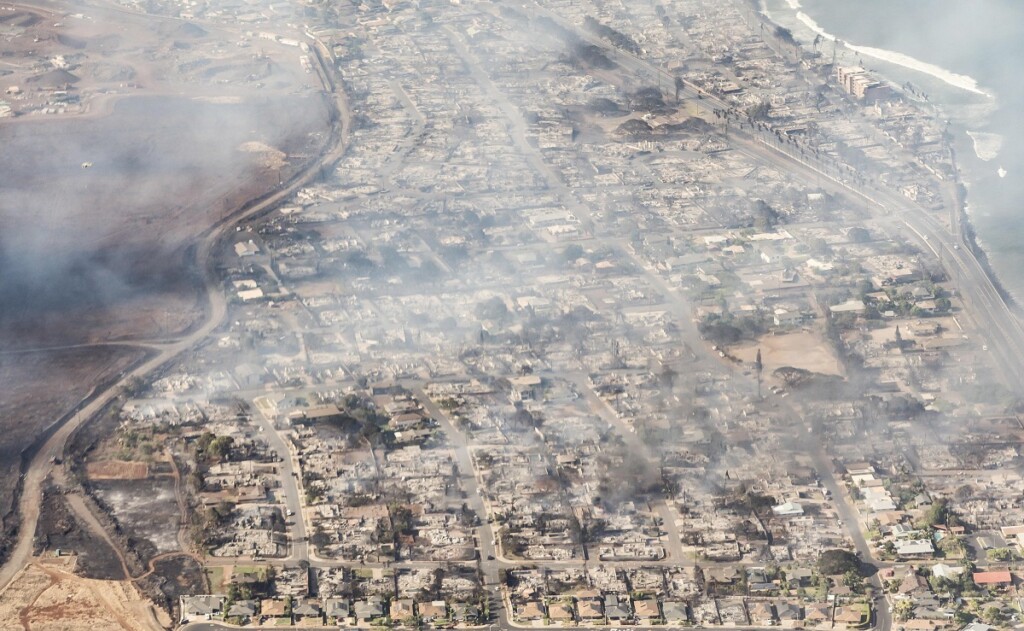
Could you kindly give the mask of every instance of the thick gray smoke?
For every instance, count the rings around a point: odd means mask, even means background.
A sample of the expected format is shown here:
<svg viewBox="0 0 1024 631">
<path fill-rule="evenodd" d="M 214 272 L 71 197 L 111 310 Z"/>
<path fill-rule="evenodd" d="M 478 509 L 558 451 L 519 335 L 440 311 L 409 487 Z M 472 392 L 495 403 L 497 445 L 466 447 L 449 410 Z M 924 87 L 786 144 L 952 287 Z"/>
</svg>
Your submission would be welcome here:
<svg viewBox="0 0 1024 631">
<path fill-rule="evenodd" d="M 120 101 L 109 116 L 85 120 L 18 121 L 0 127 L 0 143 L 4 148 L 0 173 L 0 306 L 0 319 L 11 320 L 46 311 L 112 304 L 134 291 L 155 292 L 178 281 L 184 272 L 184 247 L 209 225 L 229 212 L 246 197 L 274 187 L 277 174 L 258 165 L 259 155 L 240 151 L 240 144 L 256 140 L 273 148 L 289 141 L 301 124 L 294 123 L 296 111 L 307 111 L 315 122 L 319 117 L 317 101 L 267 100 L 251 104 L 216 104 L 180 98 L 142 97 Z"/>
</svg>

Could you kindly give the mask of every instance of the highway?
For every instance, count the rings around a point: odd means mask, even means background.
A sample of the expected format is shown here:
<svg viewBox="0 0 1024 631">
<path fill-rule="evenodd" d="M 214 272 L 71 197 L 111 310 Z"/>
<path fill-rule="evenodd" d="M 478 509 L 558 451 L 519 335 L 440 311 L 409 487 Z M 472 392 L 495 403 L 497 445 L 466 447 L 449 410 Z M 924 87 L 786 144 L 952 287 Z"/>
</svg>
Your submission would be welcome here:
<svg viewBox="0 0 1024 631">
<path fill-rule="evenodd" d="M 772 164 L 808 182 L 819 182 L 826 190 L 843 194 L 864 206 L 874 217 L 894 219 L 904 225 L 918 245 L 932 251 L 956 285 L 963 305 L 987 340 L 1011 386 L 1015 388 L 1024 384 L 1019 357 L 1024 356 L 1024 328 L 963 238 L 956 219 L 948 230 L 937 216 L 895 191 L 865 185 L 856 186 L 842 176 L 833 165 L 813 164 L 794 150 L 766 140 L 759 134 L 740 126 L 730 128 L 729 143 L 737 150 L 760 162 Z M 639 76 L 649 76 L 657 84 L 673 85 L 675 76 L 631 54 L 616 48 L 595 35 L 585 32 L 553 12 L 533 3 L 527 6 L 532 13 L 546 16 L 589 43 L 599 47 L 622 68 Z M 873 560 L 871 550 L 859 525 L 859 516 L 832 472 L 831 463 L 820 447 L 813 456 L 824 486 L 831 492 L 837 511 L 863 559 L 872 561 L 879 567 L 886 565 Z M 715 110 L 734 110 L 732 105 L 686 81 L 681 94 L 697 105 L 698 111 L 707 114 Z M 892 617 L 880 595 L 883 591 L 879 577 L 871 576 L 870 581 L 875 588 L 875 627 L 884 631 L 892 627 Z"/>
<path fill-rule="evenodd" d="M 178 340 L 162 343 L 157 352 L 121 375 L 120 379 L 93 395 L 92 399 L 54 431 L 33 457 L 24 476 L 18 507 L 20 522 L 17 539 L 7 560 L 0 569 L 0 592 L 6 588 L 17 574 L 31 560 L 34 535 L 39 516 L 43 483 L 50 473 L 55 459 L 62 458 L 65 446 L 71 435 L 118 397 L 126 385 L 136 379 L 145 379 L 200 343 L 221 325 L 227 311 L 227 299 L 218 276 L 213 268 L 213 252 L 223 236 L 231 232 L 237 224 L 271 210 L 320 176 L 323 166 L 335 163 L 346 150 L 351 117 L 343 92 L 333 91 L 332 105 L 340 122 L 333 127 L 330 138 L 320 156 L 276 191 L 240 209 L 211 227 L 197 244 L 194 265 L 203 272 L 206 307 L 203 321 Z M 317 51 L 318 69 L 325 86 L 333 87 L 331 72 Z"/>
<path fill-rule="evenodd" d="M 811 180 L 826 178 L 830 188 L 861 199 L 877 215 L 895 217 L 959 279 L 964 300 L 971 308 L 1008 374 L 1021 383 L 1021 372 L 1013 358 L 1024 353 L 1024 331 L 968 248 L 927 212 L 891 190 L 862 190 L 749 132 L 738 129 L 730 132 L 730 140 L 741 152 Z M 155 354 L 123 375 L 119 381 L 99 394 L 55 432 L 34 457 L 26 475 L 19 510 L 23 521 L 14 553 L 0 571 L 0 590 L 30 558 L 42 484 L 50 470 L 50 459 L 61 456 L 66 442 L 73 432 L 119 395 L 122 385 L 135 378 L 145 378 L 199 344 L 222 323 L 228 306 L 218 279 L 211 268 L 211 255 L 221 237 L 239 222 L 270 209 L 318 175 L 322 166 L 340 157 L 346 145 L 347 121 L 332 138 L 333 145 L 322 157 L 280 191 L 217 226 L 204 236 L 197 250 L 196 262 L 205 273 L 206 320 L 183 338 L 151 346 Z M 481 520 L 476 530 L 482 572 L 489 592 L 498 582 L 500 568 L 509 565 L 492 543 L 494 536 L 475 476 L 466 436 L 452 425 L 446 413 L 433 404 L 421 389 L 416 391 L 416 395 L 448 436 L 456 457 L 468 503 Z M 534 167 L 585 222 L 595 225 L 561 180 L 527 142 L 522 116 L 500 93 L 456 33 L 450 33 L 457 50 L 466 60 L 472 74 L 512 123 L 512 139 Z M 290 531 L 292 546 L 287 561 L 310 560 L 305 516 L 302 511 L 301 482 L 295 474 L 299 466 L 289 445 L 273 427 L 274 416 L 261 409 L 258 421 L 272 447 L 282 456 L 283 495 L 287 509 L 292 513 Z M 845 520 L 855 546 L 865 559 L 871 559 L 871 551 L 858 525 L 858 515 L 847 499 L 823 451 L 814 455 L 825 488 L 831 491 L 841 519 Z M 625 69 L 661 77 L 672 83 L 674 76 L 585 33 L 577 34 L 600 46 Z M 628 443 L 639 442 L 606 403 L 595 396 L 584 375 L 576 375 L 577 385 L 592 403 L 595 411 L 619 429 Z M 707 111 L 732 107 L 688 84 L 683 92 Z M 647 273 L 647 278 L 664 292 L 673 309 L 685 309 L 675 291 L 669 290 L 657 274 Z M 887 631 L 892 625 L 891 617 L 884 605 L 876 607 L 876 627 Z M 182 628 L 197 631 L 236 628 L 214 623 L 192 623 Z M 675 532 L 675 544 L 669 546 L 671 563 L 680 563 L 684 555 Z M 506 607 L 498 607 L 500 627 L 512 627 Z M 664 504 L 656 506 L 668 525 L 670 512 Z M 326 562 L 313 559 L 314 565 L 356 565 L 348 562 Z M 418 563 L 394 563 L 391 567 L 414 567 Z M 608 564 L 650 566 L 655 562 Z M 339 111 L 346 112 L 343 100 L 337 95 Z M 575 560 L 564 565 L 582 565 L 583 561 Z"/>
<path fill-rule="evenodd" d="M 910 231 L 910 236 L 936 256 L 956 284 L 962 301 L 978 328 L 987 335 L 987 344 L 1013 389 L 1024 385 L 1024 368 L 1018 360 L 1024 356 L 1024 325 L 1003 298 L 959 231 L 959 222 L 954 223 L 951 234 L 937 217 L 897 192 L 866 185 L 857 185 L 843 178 L 833 165 L 813 164 L 785 145 L 766 140 L 766 135 L 753 132 L 740 124 L 729 128 L 729 142 L 736 150 L 763 163 L 773 164 L 809 182 L 818 182 L 824 189 L 847 196 L 861 203 L 869 213 L 878 218 L 898 218 Z M 599 47 L 622 68 L 638 76 L 648 76 L 653 83 L 673 85 L 676 77 L 658 66 L 613 46 L 599 37 L 579 28 L 559 15 L 534 3 L 522 5 L 532 13 L 547 17 L 589 43 Z M 734 110 L 734 106 L 685 80 L 681 94 L 697 106 L 699 112 L 711 119 L 710 113 L 716 110 Z"/>
<path fill-rule="evenodd" d="M 921 245 L 928 247 L 940 260 L 951 278 L 957 280 L 962 301 L 967 306 L 979 329 L 989 335 L 988 346 L 994 352 L 1013 389 L 1024 385 L 1024 369 L 1018 359 L 1024 355 L 1024 327 L 996 288 L 984 268 L 964 241 L 957 222 L 953 227 L 953 234 L 942 225 L 937 217 L 895 191 L 866 185 L 858 186 L 844 179 L 830 165 L 815 165 L 782 145 L 766 141 L 763 136 L 737 125 L 729 130 L 730 143 L 741 152 L 800 176 L 809 182 L 820 181 L 823 187 L 860 200 L 868 211 L 876 217 L 897 217 L 908 226 Z M 638 75 L 646 75 L 655 82 L 673 86 L 676 76 L 632 54 L 616 48 L 597 36 L 579 29 L 558 15 L 535 4 L 528 5 L 531 11 L 546 16 L 588 42 L 600 47 L 609 57 L 623 68 Z M 699 111 L 734 110 L 733 105 L 701 89 L 686 80 L 681 94 L 696 103 Z"/>
<path fill-rule="evenodd" d="M 812 164 L 793 152 L 766 142 L 758 134 L 742 129 L 732 128 L 729 139 L 737 150 L 762 162 L 773 164 L 809 182 L 819 181 L 829 190 L 843 193 L 862 203 L 874 216 L 895 218 L 909 229 L 921 245 L 930 249 L 960 282 L 964 303 L 970 305 L 980 326 L 991 336 L 990 345 L 1000 348 L 1000 359 L 1011 376 L 1020 383 L 1020 369 L 1009 359 L 1024 351 L 1024 329 L 1002 299 L 978 262 L 956 235 L 952 235 L 934 216 L 894 191 L 855 187 L 829 167 Z M 431 402 L 422 390 L 418 388 L 416 395 L 450 438 L 470 505 L 481 519 L 481 526 L 476 529 L 485 583 L 490 587 L 496 583 L 499 567 L 509 566 L 491 543 L 494 537 L 475 477 L 465 436 L 452 426 L 446 414 Z M 496 87 L 457 33 L 449 31 L 456 50 L 466 62 L 472 76 L 510 121 L 512 139 L 531 165 L 591 230 L 595 222 L 526 140 L 525 128 L 521 115 Z M 858 552 L 866 559 L 871 559 L 871 550 L 859 526 L 859 515 L 832 472 L 832 465 L 821 448 L 813 456 L 823 484 L 831 493 L 839 516 L 844 522 Z M 675 77 L 642 60 L 610 47 L 605 41 L 578 31 L 558 16 L 537 7 L 537 13 L 544 13 L 590 42 L 602 47 L 610 57 L 626 70 L 661 78 L 671 85 Z M 715 109 L 732 110 L 731 105 L 686 83 L 682 95 L 694 100 L 705 114 Z M 875 626 L 883 631 L 891 628 L 892 620 L 881 594 L 880 580 L 875 576 L 869 579 L 876 589 Z M 601 401 L 592 401 L 595 411 L 623 430 L 621 420 Z M 500 607 L 500 627 L 511 627 L 505 607 Z M 674 546 L 669 549 L 677 564 L 683 556 L 682 549 Z M 224 628 L 217 625 L 188 625 L 188 629 Z M 583 393 L 593 393 L 586 383 L 577 383 Z M 545 565 L 583 565 L 581 560 Z M 635 442 L 637 437 L 626 430 L 623 434 L 629 442 Z M 672 303 L 676 293 L 666 290 L 667 300 Z M 298 498 L 298 487 L 285 492 Z M 343 562 L 319 562 L 324 565 L 347 565 Z M 412 563 L 394 563 L 392 567 L 412 566 Z M 663 282 L 654 285 L 663 289 Z"/>
</svg>

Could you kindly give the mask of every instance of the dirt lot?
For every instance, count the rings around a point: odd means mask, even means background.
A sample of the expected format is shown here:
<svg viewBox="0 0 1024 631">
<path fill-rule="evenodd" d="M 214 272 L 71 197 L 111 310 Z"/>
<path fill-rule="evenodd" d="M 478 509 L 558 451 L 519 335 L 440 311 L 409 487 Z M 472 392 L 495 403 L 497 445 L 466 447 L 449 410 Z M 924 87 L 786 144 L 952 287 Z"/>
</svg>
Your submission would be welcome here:
<svg viewBox="0 0 1024 631">
<path fill-rule="evenodd" d="M 86 466 L 87 477 L 91 480 L 141 480 L 147 478 L 149 474 L 149 464 L 142 462 L 114 461 L 103 461 L 101 462 L 89 462 Z"/>
<path fill-rule="evenodd" d="M 131 583 L 80 578 L 73 574 L 74 559 L 36 559 L 0 596 L 0 631 L 80 631 L 84 629 L 139 631 L 154 631 L 159 628 L 151 611 L 151 606 Z"/>
<path fill-rule="evenodd" d="M 730 348 L 730 353 L 747 363 L 753 364 L 759 347 L 762 353 L 763 373 L 768 381 L 773 371 L 777 368 L 788 366 L 802 369 L 821 374 L 842 376 L 841 367 L 837 357 L 826 341 L 819 334 L 808 331 L 802 331 L 781 335 L 765 335 L 756 342 Z"/>
</svg>

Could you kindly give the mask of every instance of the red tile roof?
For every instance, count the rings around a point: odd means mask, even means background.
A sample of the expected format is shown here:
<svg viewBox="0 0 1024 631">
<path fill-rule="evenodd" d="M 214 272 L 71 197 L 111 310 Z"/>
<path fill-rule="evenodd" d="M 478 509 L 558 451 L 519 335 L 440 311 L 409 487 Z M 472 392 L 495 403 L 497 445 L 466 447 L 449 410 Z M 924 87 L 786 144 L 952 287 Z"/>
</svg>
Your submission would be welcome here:
<svg viewBox="0 0 1024 631">
<path fill-rule="evenodd" d="M 973 573 L 973 579 L 975 583 L 981 585 L 1011 583 L 1012 581 L 1011 573 L 1008 571 L 991 571 L 987 572 L 977 572 Z"/>
</svg>

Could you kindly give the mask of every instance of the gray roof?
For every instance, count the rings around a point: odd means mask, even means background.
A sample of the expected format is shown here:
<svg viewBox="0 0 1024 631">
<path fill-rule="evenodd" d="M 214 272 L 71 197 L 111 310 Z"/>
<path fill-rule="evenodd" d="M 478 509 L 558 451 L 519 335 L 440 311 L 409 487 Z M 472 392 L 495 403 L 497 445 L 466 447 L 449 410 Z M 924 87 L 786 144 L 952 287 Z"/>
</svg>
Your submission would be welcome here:
<svg viewBox="0 0 1024 631">
<path fill-rule="evenodd" d="M 452 616 L 456 621 L 463 620 L 470 618 L 477 618 L 481 615 L 478 607 L 474 605 L 465 603 L 452 603 L 451 608 Z"/>
<path fill-rule="evenodd" d="M 800 620 L 802 617 L 801 607 L 795 603 L 785 602 L 776 603 L 776 610 L 780 620 Z"/>
<path fill-rule="evenodd" d="M 355 615 L 361 619 L 370 619 L 383 616 L 383 604 L 380 599 L 371 597 L 369 599 L 357 601 L 354 605 Z"/>
<path fill-rule="evenodd" d="M 681 601 L 664 601 L 662 604 L 662 609 L 664 617 L 666 621 L 673 620 L 684 620 L 688 619 L 688 608 L 686 603 Z"/>
<path fill-rule="evenodd" d="M 215 595 L 198 595 L 194 596 L 182 596 L 182 610 L 184 615 L 212 615 L 221 611 L 226 600 L 225 596 Z"/>
<path fill-rule="evenodd" d="M 255 615 L 257 607 L 255 600 L 241 600 L 239 601 L 235 601 L 228 610 L 227 615 L 232 617 L 237 616 L 251 616 Z"/>
<path fill-rule="evenodd" d="M 324 601 L 324 612 L 329 617 L 348 617 L 350 610 L 349 602 L 343 598 L 329 598 Z"/>
<path fill-rule="evenodd" d="M 319 616 L 321 611 L 319 603 L 309 600 L 303 600 L 293 606 L 293 613 L 297 615 L 306 616 Z"/>
<path fill-rule="evenodd" d="M 607 618 L 612 619 L 617 619 L 628 618 L 630 614 L 628 599 L 622 599 L 621 601 L 617 595 L 611 594 L 605 597 L 605 613 Z"/>
</svg>

